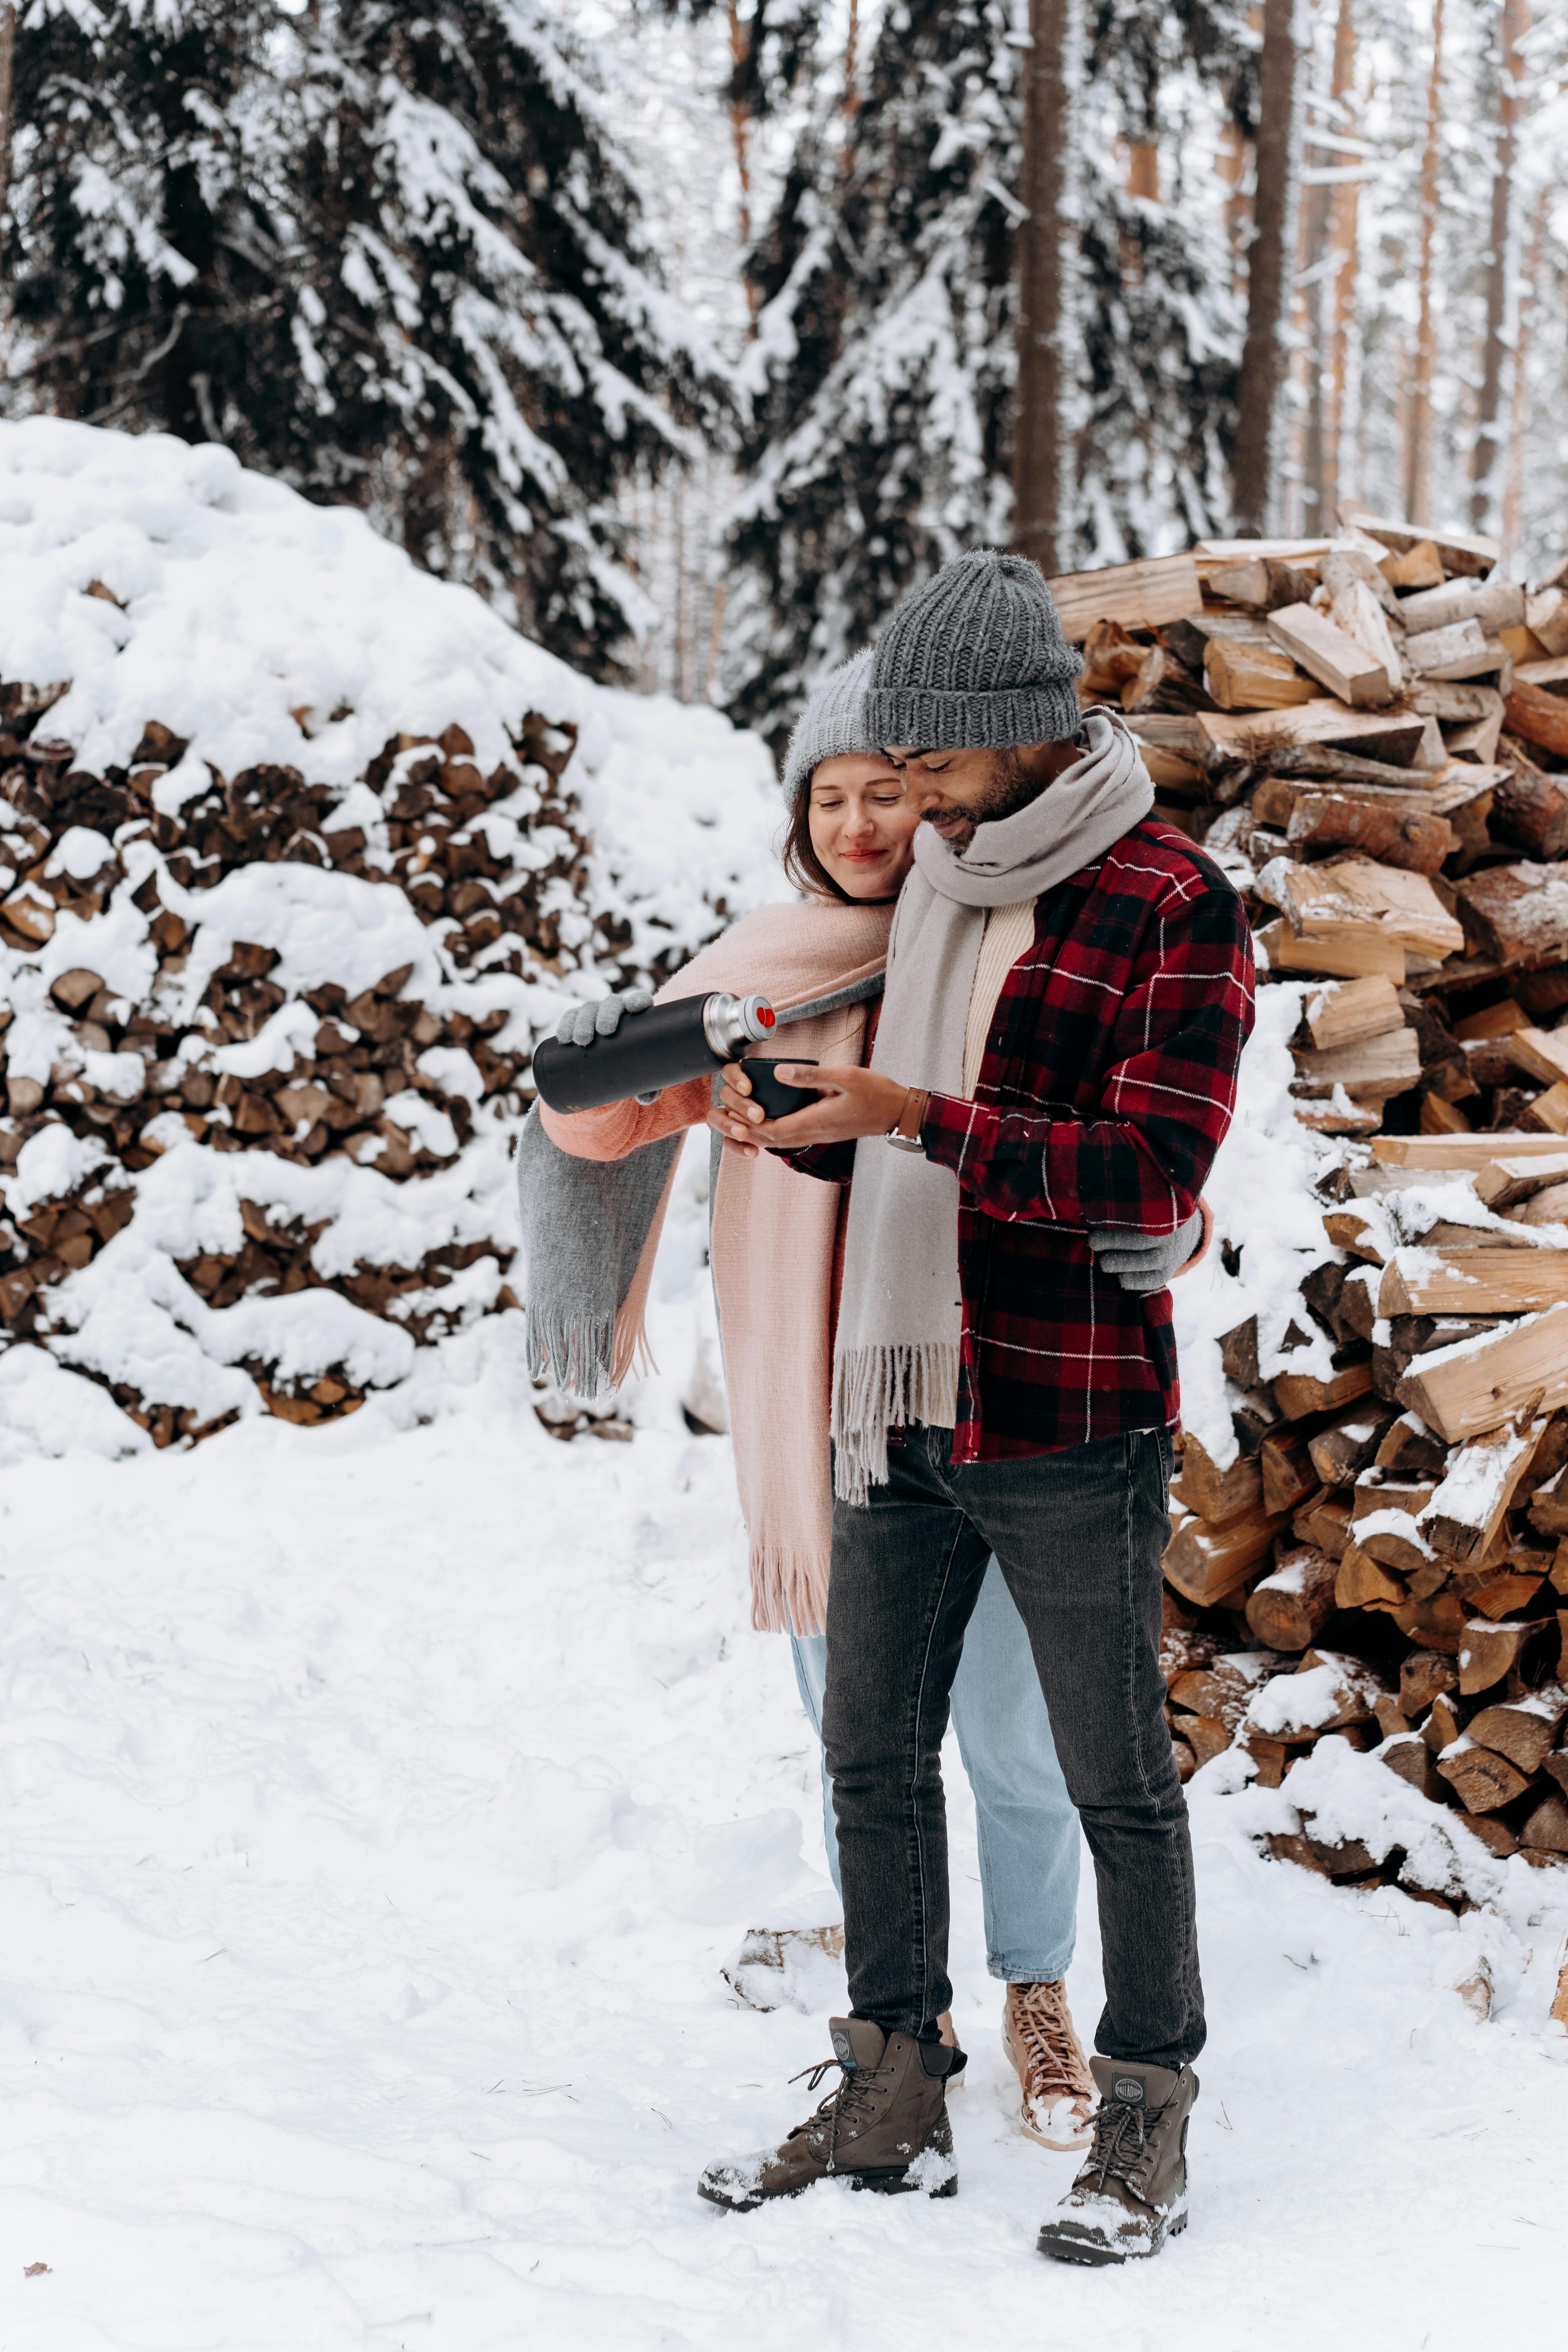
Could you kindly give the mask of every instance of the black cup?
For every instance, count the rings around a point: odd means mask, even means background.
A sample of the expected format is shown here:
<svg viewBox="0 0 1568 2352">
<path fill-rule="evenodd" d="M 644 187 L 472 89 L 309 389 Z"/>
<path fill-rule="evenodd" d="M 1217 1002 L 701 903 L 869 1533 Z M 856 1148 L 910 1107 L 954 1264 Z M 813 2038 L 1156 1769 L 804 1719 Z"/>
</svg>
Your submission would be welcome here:
<svg viewBox="0 0 1568 2352">
<path fill-rule="evenodd" d="M 818 1103 L 823 1098 L 816 1090 L 795 1087 L 780 1080 L 775 1074 L 781 1063 L 816 1067 L 815 1058 L 787 1055 L 763 1057 L 748 1055 L 742 1065 L 752 1086 L 752 1094 L 770 1119 L 778 1119 Z"/>
</svg>

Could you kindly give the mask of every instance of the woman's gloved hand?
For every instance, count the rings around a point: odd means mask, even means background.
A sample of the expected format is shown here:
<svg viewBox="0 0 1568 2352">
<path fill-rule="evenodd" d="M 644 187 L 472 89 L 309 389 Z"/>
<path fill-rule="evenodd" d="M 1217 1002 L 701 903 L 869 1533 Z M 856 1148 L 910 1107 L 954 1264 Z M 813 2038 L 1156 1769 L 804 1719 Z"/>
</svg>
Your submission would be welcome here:
<svg viewBox="0 0 1568 2352">
<path fill-rule="evenodd" d="M 1099 1267 L 1114 1275 L 1122 1289 L 1137 1295 L 1149 1295 L 1166 1287 L 1173 1278 L 1203 1255 L 1213 1225 L 1202 1202 L 1188 1220 L 1170 1235 L 1149 1235 L 1111 1228 L 1089 1228 L 1087 1238 Z"/>
<path fill-rule="evenodd" d="M 555 1034 L 558 1044 L 587 1048 L 596 1036 L 609 1036 L 615 1034 L 625 1013 L 639 1013 L 650 1009 L 654 1000 L 649 991 L 635 987 L 619 994 L 611 994 L 596 1003 L 583 1003 L 569 1008 L 562 1016 Z"/>
<path fill-rule="evenodd" d="M 655 999 L 647 990 L 638 987 L 591 1003 L 584 1003 L 568 1009 L 563 1015 L 555 1034 L 558 1044 L 587 1047 L 596 1038 L 615 1035 L 624 1014 L 647 1012 Z M 647 1105 L 658 1100 L 662 1090 L 657 1088 L 634 1097 L 639 1104 Z"/>
</svg>

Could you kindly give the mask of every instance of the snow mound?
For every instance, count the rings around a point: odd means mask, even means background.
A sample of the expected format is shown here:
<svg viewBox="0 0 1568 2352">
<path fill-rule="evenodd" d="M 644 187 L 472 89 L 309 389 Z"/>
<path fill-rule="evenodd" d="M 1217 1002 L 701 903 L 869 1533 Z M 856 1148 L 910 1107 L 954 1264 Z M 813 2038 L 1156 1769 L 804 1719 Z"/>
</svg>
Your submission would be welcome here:
<svg viewBox="0 0 1568 2352">
<path fill-rule="evenodd" d="M 784 887 L 771 849 L 780 813 L 765 751 L 717 714 L 595 686 L 511 631 L 473 593 L 425 576 L 353 510 L 318 508 L 215 448 L 38 418 L 0 427 L 0 1020 L 8 1116 L 0 1121 L 0 1343 L 17 1355 L 0 1397 L 0 1452 L 52 1451 L 73 1393 L 98 1383 L 80 1442 L 101 1452 L 197 1436 L 264 1408 L 300 1423 L 335 1417 L 414 1376 L 417 1352 L 517 1302 L 504 1277 L 518 1241 L 507 1160 L 529 1099 L 531 1048 L 570 998 L 675 969 L 731 917 Z"/>
</svg>

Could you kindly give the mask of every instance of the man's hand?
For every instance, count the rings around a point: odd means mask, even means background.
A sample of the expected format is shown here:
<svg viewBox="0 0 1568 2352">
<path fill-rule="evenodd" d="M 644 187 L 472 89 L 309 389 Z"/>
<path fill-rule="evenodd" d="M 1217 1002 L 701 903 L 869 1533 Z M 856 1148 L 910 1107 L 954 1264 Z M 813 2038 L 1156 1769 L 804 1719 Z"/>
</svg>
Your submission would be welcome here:
<svg viewBox="0 0 1568 2352">
<path fill-rule="evenodd" d="M 769 1121 L 752 1094 L 742 1063 L 725 1065 L 721 1099 L 709 1113 L 708 1124 L 744 1156 L 756 1157 L 763 1149 L 791 1150 L 888 1133 L 903 1108 L 910 1089 L 882 1075 L 857 1066 L 837 1067 L 779 1063 L 776 1075 L 784 1083 L 818 1091 L 819 1104 Z"/>
<path fill-rule="evenodd" d="M 648 991 L 637 987 L 619 994 L 611 994 L 595 1002 L 586 1002 L 569 1007 L 562 1015 L 554 1036 L 561 1045 L 587 1048 L 596 1037 L 615 1034 L 625 1013 L 639 1013 L 651 1008 L 654 999 Z"/>
<path fill-rule="evenodd" d="M 1201 1205 L 1174 1233 L 1163 1236 L 1141 1234 L 1120 1229 L 1089 1227 L 1087 1237 L 1099 1268 L 1116 1276 L 1122 1290 L 1146 1297 L 1165 1288 L 1177 1275 L 1188 1269 L 1206 1246 L 1207 1222 Z"/>
</svg>

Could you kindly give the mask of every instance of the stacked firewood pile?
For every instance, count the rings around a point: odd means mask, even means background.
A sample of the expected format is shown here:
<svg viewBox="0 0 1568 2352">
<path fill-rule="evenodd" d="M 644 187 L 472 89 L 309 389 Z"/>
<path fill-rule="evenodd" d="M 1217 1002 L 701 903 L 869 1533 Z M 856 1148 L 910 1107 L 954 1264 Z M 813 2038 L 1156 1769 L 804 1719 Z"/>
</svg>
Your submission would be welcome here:
<svg viewBox="0 0 1568 2352">
<path fill-rule="evenodd" d="M 137 1214 L 140 1185 L 174 1146 L 248 1155 L 228 1242 L 173 1248 L 180 1276 L 205 1308 L 327 1289 L 424 1342 L 515 1299 L 501 1279 L 511 1248 L 466 1217 L 458 1165 L 477 1133 L 500 1140 L 527 1105 L 531 984 L 559 971 L 563 945 L 614 960 L 626 940 L 584 908 L 586 841 L 565 773 L 574 735 L 530 714 L 514 739 L 514 760 L 482 774 L 460 728 L 433 739 L 395 736 L 351 790 L 310 785 L 295 768 L 255 766 L 168 810 L 158 791 L 187 747 L 151 723 L 128 768 L 87 773 L 47 727 L 63 684 L 0 686 L 0 1058 L 6 1115 L 0 1121 L 0 1345 L 38 1341 L 102 1381 L 160 1444 L 223 1425 L 160 1392 L 156 1366 L 94 1364 L 72 1350 L 58 1287 L 115 1245 Z M 333 1162 L 391 1180 L 409 1204 L 430 1196 L 395 1225 L 399 1255 L 370 1259 L 321 1245 L 342 1194 L 332 1190 Z M 293 1379 L 254 1352 L 241 1359 L 269 1410 L 297 1423 L 331 1418 L 362 1403 L 365 1382 L 341 1365 Z M 371 980 L 302 979 L 288 921 L 311 887 L 297 869 L 319 869 L 313 958 L 321 973 L 377 926 L 405 952 Z M 242 875 L 256 938 L 237 937 L 223 884 Z M 382 891 L 400 894 L 401 909 L 374 911 Z"/>
<path fill-rule="evenodd" d="M 1370 1753 L 1498 1858 L 1568 1859 L 1568 559 L 1531 590 L 1499 578 L 1494 542 L 1353 513 L 1333 541 L 1226 543 L 1056 583 L 1086 658 L 1083 698 L 1120 701 L 1142 740 L 1163 812 L 1207 845 L 1245 889 L 1265 981 L 1304 982 L 1294 1039 L 1296 1118 L 1317 1135 L 1324 1251 L 1290 1299 L 1265 1303 L 1222 1340 L 1235 1450 L 1185 1436 L 1166 1572 L 1168 1717 L 1184 1773 L 1235 1746 L 1251 1756 L 1254 1781 L 1277 1788 L 1325 1736 Z M 1309 1811 L 1271 1849 L 1338 1880 L 1400 1879 L 1405 1854 L 1315 1829 Z"/>
</svg>

